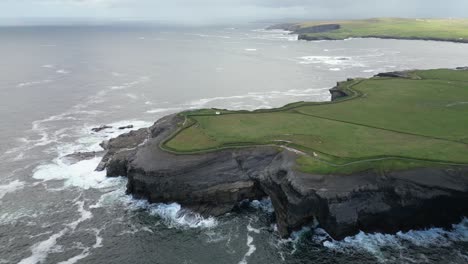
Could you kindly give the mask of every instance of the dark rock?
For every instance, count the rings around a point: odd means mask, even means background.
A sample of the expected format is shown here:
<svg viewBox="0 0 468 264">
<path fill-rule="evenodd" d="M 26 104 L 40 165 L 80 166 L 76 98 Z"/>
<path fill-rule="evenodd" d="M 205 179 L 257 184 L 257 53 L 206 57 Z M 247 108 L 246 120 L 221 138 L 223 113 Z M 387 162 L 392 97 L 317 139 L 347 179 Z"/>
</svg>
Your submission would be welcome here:
<svg viewBox="0 0 468 264">
<path fill-rule="evenodd" d="M 334 101 L 340 98 L 341 98 L 349 96 L 348 94 L 339 87 L 339 83 L 338 85 L 329 90 L 329 91 L 331 95 L 331 100 Z"/>
<path fill-rule="evenodd" d="M 457 67 L 456 70 L 468 70 L 468 66 L 466 67 Z"/>
<path fill-rule="evenodd" d="M 126 129 L 130 129 L 134 127 L 133 125 L 126 125 L 128 126 L 124 126 L 117 128 L 120 130 Z"/>
<path fill-rule="evenodd" d="M 380 73 L 374 76 L 377 77 L 381 77 L 398 78 L 411 78 L 411 77 L 407 71 L 394 71 L 396 72 L 392 72 Z"/>
<path fill-rule="evenodd" d="M 309 34 L 299 34 L 298 36 L 298 40 L 314 41 L 327 40 L 337 40 L 335 39 L 330 37 L 322 36 L 316 36 Z"/>
<path fill-rule="evenodd" d="M 175 131 L 183 120 L 179 115 L 170 115 L 161 119 L 148 129 L 143 129 L 125 134 L 109 141 L 106 155 L 103 159 L 102 168 L 107 168 L 107 176 L 128 176 L 127 192 L 138 198 L 147 199 L 151 202 L 177 202 L 185 207 L 205 215 L 220 215 L 230 211 L 241 201 L 261 198 L 267 195 L 271 198 L 275 211 L 278 229 L 281 236 L 288 236 L 291 232 L 316 219 L 323 228 L 335 239 L 341 239 L 347 236 L 356 234 L 360 231 L 392 233 L 417 228 L 436 227 L 446 227 L 459 221 L 468 211 L 468 167 L 461 167 L 448 169 L 436 168 L 417 169 L 387 173 L 370 171 L 348 175 L 319 175 L 302 173 L 295 170 L 295 161 L 298 154 L 274 147 L 259 147 L 225 150 L 195 155 L 178 155 L 162 150 L 159 145 Z"/>
<path fill-rule="evenodd" d="M 101 156 L 104 154 L 104 151 L 95 151 L 91 152 L 78 152 L 67 155 L 64 158 L 68 161 L 72 163 L 75 163 L 83 160 L 87 160 L 92 159 L 96 157 Z"/>
<path fill-rule="evenodd" d="M 118 176 L 124 176 L 126 173 L 120 174 L 116 174 L 116 172 L 120 172 L 123 165 L 129 157 L 135 154 L 137 147 L 145 142 L 145 140 L 149 138 L 150 132 L 148 128 L 143 128 L 138 130 L 128 132 L 117 137 L 103 142 L 100 144 L 106 151 L 105 155 L 96 169 L 97 171 L 101 171 L 105 169 L 108 164 L 119 165 L 119 169 L 112 167 L 108 168 L 107 175 Z"/>
<path fill-rule="evenodd" d="M 94 132 L 99 132 L 103 130 L 112 128 L 112 126 L 102 125 L 103 126 L 92 128 L 91 130 Z"/>
</svg>

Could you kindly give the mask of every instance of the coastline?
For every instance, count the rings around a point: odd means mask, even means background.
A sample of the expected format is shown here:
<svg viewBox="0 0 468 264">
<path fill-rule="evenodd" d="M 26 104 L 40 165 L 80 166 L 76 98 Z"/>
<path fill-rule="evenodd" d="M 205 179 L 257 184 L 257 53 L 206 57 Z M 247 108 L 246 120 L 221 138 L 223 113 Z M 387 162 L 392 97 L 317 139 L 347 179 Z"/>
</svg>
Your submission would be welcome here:
<svg viewBox="0 0 468 264">
<path fill-rule="evenodd" d="M 242 201 L 260 199 L 267 196 L 271 198 L 275 213 L 280 236 L 285 237 L 316 219 L 322 227 L 334 238 L 338 240 L 361 231 L 390 233 L 434 226 L 447 227 L 461 219 L 468 210 L 468 206 L 465 202 L 468 198 L 468 166 L 445 166 L 441 168 L 418 168 L 406 170 L 385 172 L 366 171 L 345 175 L 323 175 L 298 171 L 296 161 L 300 154 L 296 150 L 274 146 L 251 146 L 233 147 L 198 153 L 179 153 L 162 148 L 165 142 L 177 134 L 187 121 L 181 115 L 175 114 L 163 118 L 147 129 L 141 129 L 118 137 L 105 144 L 107 153 L 98 169 L 106 169 L 109 177 L 128 176 L 127 193 L 150 202 L 176 202 L 203 215 L 221 215 L 231 211 Z M 333 100 L 350 100 L 350 93 L 336 87 L 330 90 Z"/>
</svg>

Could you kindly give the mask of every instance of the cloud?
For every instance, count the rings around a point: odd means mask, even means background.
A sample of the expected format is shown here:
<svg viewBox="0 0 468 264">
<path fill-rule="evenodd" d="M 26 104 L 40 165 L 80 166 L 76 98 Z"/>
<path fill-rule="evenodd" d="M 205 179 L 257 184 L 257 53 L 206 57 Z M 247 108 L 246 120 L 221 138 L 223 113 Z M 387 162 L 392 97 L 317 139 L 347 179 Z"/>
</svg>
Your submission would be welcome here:
<svg viewBox="0 0 468 264">
<path fill-rule="evenodd" d="M 442 5 L 440 0 L 329 0 L 325 1 L 321 0 L 0 0 L 0 18 L 53 17 L 74 17 L 98 19 L 109 19 L 130 18 L 154 20 L 171 22 L 194 23 L 243 22 L 270 19 L 278 20 L 282 18 L 313 19 L 363 18 L 387 16 L 400 17 L 463 17 L 468 9 L 468 0 L 445 0 Z"/>
</svg>

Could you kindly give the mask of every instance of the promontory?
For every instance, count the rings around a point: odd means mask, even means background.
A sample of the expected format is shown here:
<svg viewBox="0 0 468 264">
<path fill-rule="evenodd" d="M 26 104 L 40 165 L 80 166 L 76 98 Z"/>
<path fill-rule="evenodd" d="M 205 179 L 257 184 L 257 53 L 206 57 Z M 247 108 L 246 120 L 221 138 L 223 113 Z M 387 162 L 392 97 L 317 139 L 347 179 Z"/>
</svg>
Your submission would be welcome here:
<svg viewBox="0 0 468 264">
<path fill-rule="evenodd" d="M 383 73 L 369 79 L 347 79 L 331 89 L 332 102 L 298 102 L 274 109 L 250 111 L 233 111 L 221 109 L 204 109 L 173 114 L 160 119 L 151 127 L 130 132 L 102 144 L 107 151 L 98 169 L 107 169 L 107 176 L 128 176 L 127 192 L 138 198 L 146 199 L 154 203 L 178 202 L 183 206 L 201 214 L 217 216 L 231 211 L 242 201 L 269 197 L 274 207 L 278 231 L 281 236 L 288 236 L 291 232 L 315 221 L 335 239 L 341 239 L 360 231 L 393 233 L 402 230 L 432 227 L 449 227 L 468 214 L 468 69 L 460 68 L 456 70 L 446 69 Z"/>
<path fill-rule="evenodd" d="M 356 20 L 318 21 L 309 21 L 294 23 L 287 23 L 270 26 L 268 29 L 279 29 L 291 31 L 294 34 L 298 34 L 299 40 L 342 40 L 350 38 L 373 38 L 396 39 L 426 40 L 441 41 L 447 41 L 464 43 L 468 43 L 468 19 L 419 19 L 397 18 L 371 18 L 373 19 Z"/>
</svg>

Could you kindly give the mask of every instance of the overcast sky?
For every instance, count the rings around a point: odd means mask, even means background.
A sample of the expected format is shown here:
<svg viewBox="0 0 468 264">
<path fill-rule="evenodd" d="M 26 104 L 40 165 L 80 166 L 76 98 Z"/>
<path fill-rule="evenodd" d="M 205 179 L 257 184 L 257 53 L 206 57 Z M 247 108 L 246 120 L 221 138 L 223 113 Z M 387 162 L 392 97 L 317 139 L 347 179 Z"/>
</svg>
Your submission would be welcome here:
<svg viewBox="0 0 468 264">
<path fill-rule="evenodd" d="M 0 0 L 0 19 L 19 22 L 27 18 L 64 18 L 86 20 L 117 20 L 122 19 L 153 20 L 173 23 L 177 22 L 193 24 L 247 22 L 251 21 L 272 19 L 277 20 L 284 18 L 313 19 L 362 18 L 389 16 L 396 17 L 468 17 L 468 0 Z"/>
</svg>

